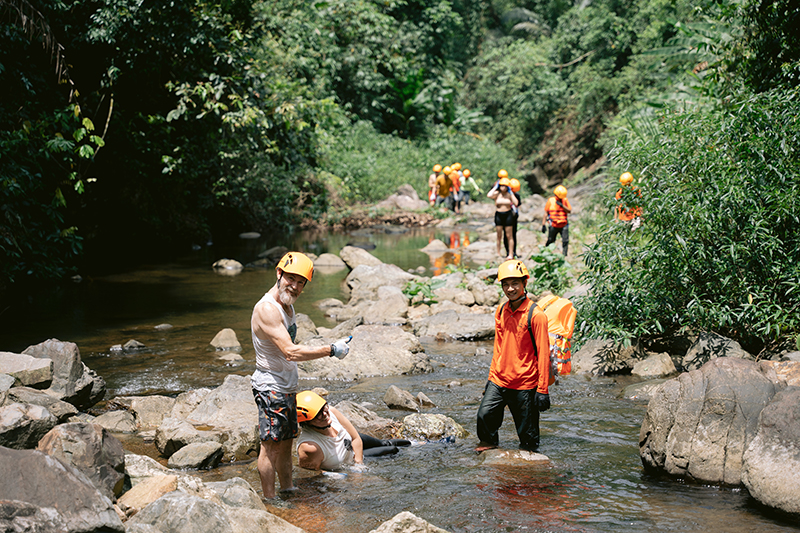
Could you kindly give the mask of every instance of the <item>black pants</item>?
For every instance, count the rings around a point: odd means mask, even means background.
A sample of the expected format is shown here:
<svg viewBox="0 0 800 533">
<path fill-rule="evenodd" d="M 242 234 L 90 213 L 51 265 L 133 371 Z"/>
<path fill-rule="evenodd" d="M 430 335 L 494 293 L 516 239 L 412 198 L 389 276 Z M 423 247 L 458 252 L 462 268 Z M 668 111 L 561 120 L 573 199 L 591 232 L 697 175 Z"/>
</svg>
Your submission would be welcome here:
<svg viewBox="0 0 800 533">
<path fill-rule="evenodd" d="M 499 444 L 498 430 L 502 424 L 505 406 L 508 406 L 513 418 L 520 443 L 520 449 L 531 451 L 537 451 L 539 444 L 539 413 L 534 404 L 534 398 L 535 390 L 517 390 L 502 388 L 492 382 L 488 382 L 484 394 L 477 416 L 477 434 L 480 441 L 495 446 Z"/>
<path fill-rule="evenodd" d="M 548 238 L 545 247 L 555 242 L 557 235 L 561 234 L 563 255 L 566 257 L 568 255 L 569 235 L 569 224 L 561 228 L 549 227 Z"/>
<path fill-rule="evenodd" d="M 517 257 L 517 233 L 519 214 L 518 212 L 513 216 L 512 231 L 512 235 L 514 243 L 513 250 L 509 250 L 508 236 L 503 231 L 503 241 L 507 256 Z"/>
<path fill-rule="evenodd" d="M 366 457 L 371 457 L 395 454 L 399 451 L 398 446 L 410 446 L 410 441 L 402 439 L 390 439 L 382 440 L 366 434 L 358 433 L 362 441 L 364 450 L 363 455 Z"/>
</svg>

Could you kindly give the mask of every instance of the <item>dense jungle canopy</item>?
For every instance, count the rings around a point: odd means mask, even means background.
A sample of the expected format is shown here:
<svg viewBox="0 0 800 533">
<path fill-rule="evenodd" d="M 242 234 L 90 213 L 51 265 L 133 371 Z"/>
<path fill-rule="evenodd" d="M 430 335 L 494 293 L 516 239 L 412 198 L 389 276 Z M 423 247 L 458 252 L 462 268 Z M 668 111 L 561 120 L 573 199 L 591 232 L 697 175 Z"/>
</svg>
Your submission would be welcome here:
<svg viewBox="0 0 800 533">
<path fill-rule="evenodd" d="M 380 200 L 404 182 L 423 190 L 429 169 L 436 162 L 465 161 L 484 186 L 504 167 L 533 193 L 606 175 L 598 211 L 610 214 L 619 173 L 628 169 L 636 176 L 646 223 L 638 234 L 598 221 L 597 242 L 586 252 L 586 279 L 595 289 L 583 312 L 586 334 L 632 336 L 703 326 L 760 345 L 800 332 L 798 224 L 800 0 L 577 0 L 333 0 L 313 2 L 244 0 L 152 2 L 145 0 L 0 0 L 0 205 L 0 288 L 69 275 L 87 252 L 114 254 L 131 249 L 179 248 L 217 236 L 250 230 L 289 231 L 302 219 L 337 220 L 357 202 Z"/>
</svg>

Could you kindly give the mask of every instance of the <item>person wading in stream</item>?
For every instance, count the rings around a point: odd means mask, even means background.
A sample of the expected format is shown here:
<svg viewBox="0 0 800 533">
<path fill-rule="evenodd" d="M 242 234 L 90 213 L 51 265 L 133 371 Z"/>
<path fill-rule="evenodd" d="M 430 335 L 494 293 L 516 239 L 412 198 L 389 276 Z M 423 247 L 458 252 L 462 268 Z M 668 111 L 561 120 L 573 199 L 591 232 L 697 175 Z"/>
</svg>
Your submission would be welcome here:
<svg viewBox="0 0 800 533">
<path fill-rule="evenodd" d="M 498 431 L 504 418 L 504 408 L 508 406 L 513 418 L 522 450 L 535 451 L 539 448 L 539 413 L 550 408 L 549 390 L 550 374 L 548 320 L 545 315 L 527 295 L 526 287 L 529 277 L 528 270 L 520 260 L 507 260 L 499 266 L 497 278 L 508 301 L 498 306 L 495 316 L 495 335 L 493 355 L 488 379 L 477 416 L 477 434 L 480 441 L 475 451 L 481 452 L 499 446 Z"/>
<path fill-rule="evenodd" d="M 254 306 L 251 321 L 252 339 L 256 355 L 256 369 L 251 378 L 252 389 L 259 414 L 259 428 L 261 444 L 257 464 L 264 498 L 271 499 L 275 497 L 275 475 L 277 471 L 282 491 L 295 491 L 292 480 L 292 443 L 298 432 L 296 397 L 298 382 L 297 361 L 306 361 L 329 356 L 343 359 L 349 352 L 349 339 L 340 339 L 330 345 L 310 346 L 293 343 L 297 330 L 296 317 L 293 305 L 313 275 L 313 262 L 300 252 L 289 252 L 283 256 L 276 268 L 278 281 Z"/>
</svg>

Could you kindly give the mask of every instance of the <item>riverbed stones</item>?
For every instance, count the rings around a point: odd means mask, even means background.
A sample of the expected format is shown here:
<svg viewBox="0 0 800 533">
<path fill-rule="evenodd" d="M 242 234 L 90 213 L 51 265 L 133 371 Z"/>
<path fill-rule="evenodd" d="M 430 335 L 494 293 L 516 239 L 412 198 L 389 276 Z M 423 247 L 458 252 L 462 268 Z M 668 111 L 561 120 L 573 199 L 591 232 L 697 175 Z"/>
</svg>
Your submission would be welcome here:
<svg viewBox="0 0 800 533">
<path fill-rule="evenodd" d="M 629 400 L 641 402 L 649 402 L 657 388 L 667 380 L 665 379 L 654 379 L 626 386 L 620 394 L 620 397 Z"/>
<path fill-rule="evenodd" d="M 484 280 L 473 274 L 467 275 L 466 285 L 467 289 L 472 293 L 475 303 L 481 306 L 494 306 L 498 304 L 500 297 L 497 285 L 491 284 L 487 284 Z"/>
<path fill-rule="evenodd" d="M 40 439 L 57 424 L 57 419 L 46 408 L 37 405 L 18 403 L 11 403 L 0 407 L 0 446 L 17 449 L 34 449 Z"/>
<path fill-rule="evenodd" d="M 184 469 L 202 469 L 215 468 L 220 462 L 223 456 L 223 446 L 218 442 L 203 441 L 189 444 L 183 447 L 169 457 L 168 464 L 169 468 Z"/>
<path fill-rule="evenodd" d="M 412 411 L 418 412 L 420 407 L 415 397 L 409 392 L 401 389 L 395 385 L 391 385 L 386 392 L 383 399 L 385 404 L 391 409 L 396 409 Z"/>
<path fill-rule="evenodd" d="M 29 386 L 39 389 L 43 389 L 49 387 L 53 379 L 53 360 L 38 358 L 29 355 L 6 352 L 0 352 L 0 372 L 14 378 L 15 385 Z"/>
<path fill-rule="evenodd" d="M 430 361 L 416 337 L 397 326 L 373 325 L 362 325 L 353 329 L 349 355 L 343 359 L 324 358 L 298 363 L 300 378 L 312 378 L 350 381 L 373 376 L 429 373 L 433 371 Z M 309 340 L 309 346 L 329 344 L 339 337 L 323 338 Z"/>
<path fill-rule="evenodd" d="M 447 531 L 431 524 L 408 511 L 403 511 L 370 532 L 371 533 L 448 533 Z"/>
<path fill-rule="evenodd" d="M 121 407 L 129 410 L 134 413 L 136 420 L 138 430 L 154 429 L 158 427 L 164 418 L 169 415 L 176 401 L 176 399 L 160 395 L 149 395 L 151 396 L 131 397 L 124 396 L 115 398 L 108 403 L 113 407 Z"/>
<path fill-rule="evenodd" d="M 342 260 L 351 270 L 355 270 L 359 266 L 376 266 L 385 264 L 381 260 L 374 256 L 366 250 L 359 247 L 347 245 L 340 250 L 339 256 Z"/>
<path fill-rule="evenodd" d="M 191 444 L 203 442 L 218 442 L 222 440 L 218 432 L 207 430 L 199 430 L 192 424 L 186 420 L 173 418 L 165 418 L 157 430 L 155 436 L 155 444 L 161 454 L 165 457 L 170 457 L 181 449 Z"/>
<path fill-rule="evenodd" d="M 102 414 L 93 419 L 92 423 L 99 425 L 112 433 L 128 434 L 135 433 L 137 429 L 136 419 L 134 414 L 127 410 L 114 410 Z"/>
<path fill-rule="evenodd" d="M 667 381 L 657 389 L 649 403 L 640 431 L 639 444 L 642 463 L 648 469 L 659 470 L 676 477 L 684 477 L 700 482 L 737 486 L 741 483 L 743 453 L 758 430 L 758 417 L 762 410 L 783 386 L 773 369 L 747 360 L 723 357 L 713 359 L 698 369 Z"/>
<path fill-rule="evenodd" d="M 16 450 L 0 447 L 0 499 L 3 503 L 0 515 L 0 531 L 61 532 L 68 533 L 77 532 L 125 532 L 125 527 L 114 509 L 111 500 L 98 491 L 85 475 L 54 457 L 36 450 Z"/>
<path fill-rule="evenodd" d="M 230 328 L 224 328 L 217 333 L 210 343 L 217 351 L 241 351 L 241 345 L 238 340 L 235 331 Z"/>
<path fill-rule="evenodd" d="M 119 507 L 127 516 L 131 516 L 137 512 L 162 496 L 178 489 L 178 475 L 172 474 L 162 474 L 149 477 L 134 486 L 118 499 L 117 504 Z"/>
<path fill-rule="evenodd" d="M 243 269 L 243 265 L 239 262 L 233 259 L 224 258 L 217 261 L 213 263 L 212 268 L 217 272 L 230 275 L 230 274 L 239 273 Z"/>
<path fill-rule="evenodd" d="M 350 298 L 348 305 L 354 305 L 361 301 L 375 301 L 378 297 L 378 288 L 385 286 L 393 286 L 402 290 L 409 281 L 420 279 L 416 276 L 408 273 L 395 265 L 381 263 L 377 265 L 360 264 L 353 269 L 344 280 L 343 290 Z"/>
<path fill-rule="evenodd" d="M 665 353 L 651 354 L 646 359 L 635 362 L 631 374 L 645 378 L 654 378 L 666 376 L 676 373 L 676 368 L 669 354 Z"/>
<path fill-rule="evenodd" d="M 512 450 L 496 448 L 482 452 L 481 454 L 483 465 L 488 466 L 520 464 L 540 464 L 544 465 L 550 463 L 550 459 L 545 455 L 535 452 L 524 450 Z"/>
<path fill-rule="evenodd" d="M 411 323 L 415 334 L 420 337 L 428 336 L 433 337 L 440 335 L 455 340 L 477 340 L 493 338 L 495 323 L 493 314 L 488 313 L 480 314 L 471 313 L 465 314 L 447 310 Z"/>
<path fill-rule="evenodd" d="M 441 414 L 413 414 L 405 417 L 400 430 L 400 434 L 405 438 L 417 440 L 429 440 L 433 441 L 448 437 L 452 437 L 457 439 L 466 437 L 470 434 L 463 427 L 451 418 Z"/>
<path fill-rule="evenodd" d="M 389 418 L 382 417 L 364 405 L 353 402 L 348 400 L 344 400 L 335 405 L 335 408 L 341 412 L 353 425 L 359 432 L 371 435 L 381 439 L 386 438 L 392 438 L 399 429 L 400 425 L 397 421 Z"/>
<path fill-rule="evenodd" d="M 752 496 L 763 504 L 790 513 L 800 514 L 800 445 L 800 387 L 789 387 L 775 395 L 770 403 L 761 412 L 758 422 L 757 432 L 744 453 L 743 462 L 742 480 Z"/>
<path fill-rule="evenodd" d="M 694 342 L 686 353 L 681 362 L 682 370 L 687 372 L 698 368 L 710 360 L 718 357 L 754 359 L 749 353 L 742 349 L 738 342 L 712 332 L 703 332 L 699 334 Z"/>
<path fill-rule="evenodd" d="M 640 347 L 636 345 L 625 347 L 611 340 L 589 339 L 572 357 L 572 372 L 577 374 L 586 373 L 597 375 L 605 375 L 622 374 L 630 372 L 636 363 L 643 358 Z"/>
<path fill-rule="evenodd" d="M 800 386 L 800 362 L 790 361 L 761 361 L 760 364 L 772 366 L 779 378 L 785 381 L 788 386 Z"/>
<path fill-rule="evenodd" d="M 47 409 L 50 413 L 56 417 L 58 423 L 63 423 L 67 421 L 72 417 L 78 415 L 79 411 L 74 405 L 60 400 L 50 395 L 43 391 L 27 387 L 13 387 L 8 392 L 5 402 L 0 402 L 0 406 L 6 403 L 18 403 L 38 405 Z"/>
<path fill-rule="evenodd" d="M 57 339 L 50 339 L 39 344 L 27 347 L 22 353 L 33 357 L 53 360 L 53 380 L 46 392 L 59 399 L 75 405 L 78 409 L 86 409 L 103 399 L 106 391 L 105 381 L 85 365 L 81 360 L 79 349 L 75 343 L 61 341 Z"/>
<path fill-rule="evenodd" d="M 122 491 L 124 479 L 124 451 L 119 441 L 99 425 L 82 422 L 75 422 L 56 426 L 39 441 L 37 449 L 52 456 L 82 472 L 102 494 L 113 501 Z"/>
<path fill-rule="evenodd" d="M 122 351 L 129 353 L 133 353 L 142 351 L 147 348 L 145 344 L 135 339 L 129 339 L 122 347 Z"/>
</svg>

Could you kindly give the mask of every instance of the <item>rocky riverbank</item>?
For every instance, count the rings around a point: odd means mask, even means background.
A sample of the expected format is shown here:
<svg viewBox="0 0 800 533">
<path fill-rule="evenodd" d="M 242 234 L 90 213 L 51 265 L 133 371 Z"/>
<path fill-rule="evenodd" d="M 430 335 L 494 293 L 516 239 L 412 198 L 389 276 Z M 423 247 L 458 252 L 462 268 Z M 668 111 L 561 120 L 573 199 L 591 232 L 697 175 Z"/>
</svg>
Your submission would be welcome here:
<svg viewBox="0 0 800 533">
<path fill-rule="evenodd" d="M 258 449 L 257 416 L 247 377 L 231 373 L 215 388 L 186 391 L 176 397 L 154 396 L 105 398 L 105 413 L 93 418 L 86 411 L 106 396 L 104 380 L 81 362 L 79 348 L 72 343 L 50 340 L 16 354 L 0 353 L 0 470 L 10 482 L 0 488 L 3 512 L 0 521 L 6 529 L 34 531 L 301 531 L 268 512 L 256 491 L 241 477 L 206 484 L 191 472 L 215 467 L 223 461 L 251 459 Z M 691 481 L 746 487 L 763 504 L 796 514 L 800 440 L 796 422 L 800 417 L 800 364 L 784 353 L 784 361 L 757 361 L 730 340 L 702 333 L 658 344 L 641 342 L 626 348 L 606 341 L 587 341 L 574 356 L 572 372 L 590 374 L 634 374 L 644 381 L 624 393 L 632 401 L 650 400 L 640 435 L 640 455 L 646 468 Z M 333 329 L 318 327 L 307 317 L 299 317 L 298 340 L 319 345 L 352 334 L 351 354 L 338 364 L 323 360 L 300 364 L 303 377 L 353 381 L 368 377 L 434 372 L 434 366 L 422 348 L 420 339 L 490 339 L 493 335 L 493 313 L 501 299 L 494 268 L 441 275 L 435 289 L 429 279 L 384 263 L 362 249 L 347 246 L 338 255 L 324 254 L 316 259 L 317 267 L 349 269 L 344 283 L 347 301 L 326 299 L 316 304 L 340 323 Z M 379 436 L 401 436 L 413 439 L 469 438 L 468 430 L 445 416 L 426 413 L 432 406 L 424 391 L 405 391 L 389 386 L 383 401 L 403 415 L 382 419 L 366 405 L 351 401 L 336 404 L 359 430 Z M 471 208 L 473 218 L 486 221 L 482 237 L 459 250 L 465 256 L 495 261 L 493 233 L 485 205 Z M 401 513 L 375 531 L 443 531 L 407 513 Z M 125 451 L 121 441 L 132 435 L 155 444 L 159 460 Z M 236 353 L 236 331 L 215 337 L 215 347 Z M 547 458 L 493 455 L 487 462 L 540 461 Z M 412 296 L 406 288 L 413 283 L 430 288 L 430 297 L 421 291 Z M 440 255 L 449 249 L 432 243 L 427 252 Z M 533 233 L 526 247 L 537 244 Z"/>
</svg>

